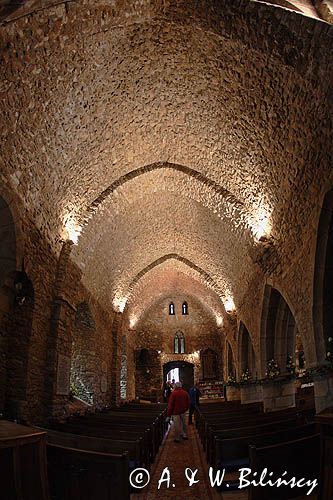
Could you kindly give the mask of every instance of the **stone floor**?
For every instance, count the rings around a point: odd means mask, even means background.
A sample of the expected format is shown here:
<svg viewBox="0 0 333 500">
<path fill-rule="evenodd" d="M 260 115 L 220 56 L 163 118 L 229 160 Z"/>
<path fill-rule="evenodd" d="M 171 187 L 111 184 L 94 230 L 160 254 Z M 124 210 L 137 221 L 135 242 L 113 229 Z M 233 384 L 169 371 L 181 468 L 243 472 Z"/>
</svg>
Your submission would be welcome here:
<svg viewBox="0 0 333 500">
<path fill-rule="evenodd" d="M 205 457 L 195 426 L 188 426 L 188 441 L 184 441 L 180 443 L 175 443 L 173 439 L 173 429 L 171 427 L 162 445 L 151 472 L 151 479 L 149 485 L 138 494 L 131 495 L 131 500 L 162 500 L 166 499 L 183 500 L 247 500 L 248 496 L 246 492 L 234 492 L 222 495 L 218 493 L 210 484 L 208 472 L 208 466 Z M 198 469 L 195 479 L 199 479 L 198 483 L 191 486 L 185 476 L 185 468 L 189 468 L 193 470 Z M 163 471 L 167 466 L 170 471 L 170 484 L 169 488 L 166 481 L 161 483 L 160 489 L 158 489 L 158 483 L 162 476 Z"/>
</svg>

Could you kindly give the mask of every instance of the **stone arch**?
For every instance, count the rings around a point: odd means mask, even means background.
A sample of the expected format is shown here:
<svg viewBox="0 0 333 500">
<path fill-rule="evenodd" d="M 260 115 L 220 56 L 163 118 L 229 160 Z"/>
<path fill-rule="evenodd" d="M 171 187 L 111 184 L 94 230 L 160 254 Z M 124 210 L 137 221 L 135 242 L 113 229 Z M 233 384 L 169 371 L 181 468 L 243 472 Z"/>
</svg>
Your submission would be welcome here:
<svg viewBox="0 0 333 500">
<path fill-rule="evenodd" d="M 320 215 L 317 233 L 317 240 L 314 275 L 314 284 L 313 315 L 313 319 L 317 360 L 322 363 L 327 357 L 327 353 L 333 352 L 333 342 L 328 340 L 333 337 L 333 237 L 333 188 L 325 194 Z"/>
<path fill-rule="evenodd" d="M 32 330 L 32 326 L 35 302 L 35 294 L 33 284 L 25 272 L 15 272 L 13 278 L 13 302 L 10 309 L 8 318 L 6 368 L 5 414 L 10 418 L 17 420 L 24 420 L 27 408 L 28 365 L 30 354 L 30 345 Z"/>
<path fill-rule="evenodd" d="M 269 360 L 274 359 L 279 367 L 281 374 L 286 373 L 287 359 L 289 355 L 294 361 L 295 351 L 295 344 L 297 328 L 296 321 L 292 312 L 287 302 L 279 291 L 270 285 L 266 285 L 264 295 L 261 323 L 261 337 L 260 341 L 261 349 L 261 366 L 262 376 L 265 375 L 267 364 Z"/>
<path fill-rule="evenodd" d="M 208 273 L 198 266 L 186 258 L 179 255 L 175 253 L 170 253 L 172 254 L 167 254 L 156 260 L 141 270 L 132 280 L 128 288 L 128 298 L 132 294 L 136 285 L 140 280 L 143 276 L 156 267 L 160 265 L 169 260 L 174 259 L 184 264 L 194 271 L 199 274 L 208 285 L 221 297 L 221 291 L 219 294 L 219 289 L 217 285 Z"/>
<path fill-rule="evenodd" d="M 188 166 L 165 162 L 158 162 L 140 167 L 131 171 L 120 177 L 104 190 L 86 209 L 86 213 L 80 222 L 83 223 L 87 221 L 98 209 L 115 191 L 129 182 L 139 177 L 158 170 L 170 170 L 184 174 L 201 185 L 201 189 L 206 186 L 211 193 L 215 194 L 227 203 L 230 207 L 230 214 L 236 212 L 241 216 L 246 216 L 246 211 L 244 203 L 240 200 L 228 190 L 213 180 L 209 178 L 200 172 Z M 229 212 L 226 209 L 226 214 Z"/>
<path fill-rule="evenodd" d="M 227 349 L 226 350 L 226 362 L 227 370 L 226 377 L 235 377 L 236 373 L 236 369 L 234 359 L 234 357 L 231 345 L 229 341 L 227 341 L 226 344 Z"/>
<path fill-rule="evenodd" d="M 80 326 L 89 330 L 95 330 L 96 327 L 95 322 L 88 303 L 84 301 L 77 306 L 75 318 L 75 326 L 80 327 Z"/>
<path fill-rule="evenodd" d="M 96 378 L 98 361 L 96 356 L 95 335 L 95 321 L 88 303 L 84 301 L 77 305 L 76 310 L 73 328 L 72 343 L 71 370 L 70 380 L 71 386 L 71 390 L 75 395 L 88 404 L 93 404 L 95 389 L 98 384 Z"/>
<path fill-rule="evenodd" d="M 12 201 L 12 196 L 8 193 L 1 191 L 0 200 L 0 332 L 0 409 L 4 409 L 5 413 L 10 419 L 23 420 L 26 408 L 28 377 L 28 366 L 35 296 L 33 284 L 24 270 L 24 265 L 22 257 L 21 238 L 18 215 L 10 202 Z M 17 272 L 19 262 L 23 269 Z"/>
<path fill-rule="evenodd" d="M 14 281 L 13 277 L 16 269 L 16 245 L 15 228 L 13 216 L 8 204 L 1 196 L 0 199 L 0 328 L 1 332 L 0 339 L 0 409 L 3 409 L 5 403 L 6 381 L 6 368 L 7 360 L 9 319 L 11 310 L 14 303 Z"/>
<path fill-rule="evenodd" d="M 0 195 L 0 286 L 3 286 L 7 276 L 16 270 L 16 233 L 14 220 L 11 209 L 5 200 Z"/>
<path fill-rule="evenodd" d="M 249 370 L 251 378 L 257 378 L 257 371 L 256 358 L 252 340 L 251 336 L 244 323 L 240 321 L 238 340 L 238 351 L 239 359 L 238 374 L 239 380 L 245 370 Z"/>
</svg>

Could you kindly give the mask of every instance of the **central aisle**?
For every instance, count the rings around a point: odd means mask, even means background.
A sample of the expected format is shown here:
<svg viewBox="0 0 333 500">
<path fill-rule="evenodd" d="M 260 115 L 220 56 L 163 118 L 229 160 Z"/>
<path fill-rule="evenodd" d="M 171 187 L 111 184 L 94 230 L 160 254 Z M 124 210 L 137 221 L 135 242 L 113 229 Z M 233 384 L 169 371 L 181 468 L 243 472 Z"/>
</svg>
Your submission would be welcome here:
<svg viewBox="0 0 333 500">
<path fill-rule="evenodd" d="M 208 472 L 208 467 L 202 447 L 196 430 L 195 425 L 188 426 L 188 440 L 180 443 L 175 443 L 174 439 L 172 426 L 166 436 L 152 468 L 150 484 L 139 494 L 131 495 L 131 499 L 136 500 L 162 500 L 166 499 L 183 500 L 220 500 L 224 499 L 243 500 L 247 499 L 247 494 L 236 493 L 221 496 L 210 484 Z M 185 470 L 187 467 L 193 470 L 198 469 L 195 479 L 199 479 L 198 483 L 191 486 L 185 476 Z M 167 466 L 170 471 L 170 486 L 168 489 L 166 480 L 162 483 L 160 489 L 158 489 L 158 484 L 163 472 Z"/>
</svg>

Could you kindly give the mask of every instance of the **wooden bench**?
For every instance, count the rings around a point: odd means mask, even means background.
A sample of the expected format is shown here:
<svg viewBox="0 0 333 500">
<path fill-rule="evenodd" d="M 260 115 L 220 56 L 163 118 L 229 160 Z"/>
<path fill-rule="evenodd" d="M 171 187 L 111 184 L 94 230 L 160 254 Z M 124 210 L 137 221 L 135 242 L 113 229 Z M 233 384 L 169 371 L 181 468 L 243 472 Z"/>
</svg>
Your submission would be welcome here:
<svg viewBox="0 0 333 500">
<path fill-rule="evenodd" d="M 53 500 L 90 500 L 94 499 L 105 500 L 113 500 L 117 499 L 126 500 L 130 500 L 128 471 L 129 471 L 128 454 L 114 454 L 83 450 L 50 444 L 47 446 L 47 454 L 49 470 L 50 487 Z"/>
<path fill-rule="evenodd" d="M 282 477 L 283 472 L 287 471 L 286 479 L 290 479 L 295 476 L 297 480 L 303 478 L 307 480 L 319 479 L 320 447 L 320 438 L 319 433 L 299 439 L 288 441 L 270 446 L 261 447 L 249 446 L 250 466 L 252 472 L 256 470 L 258 479 L 262 471 L 267 467 L 268 473 L 273 472 L 272 480 Z M 276 500 L 294 498 L 298 497 L 307 498 L 306 494 L 310 489 L 309 485 L 303 488 L 291 488 L 287 486 L 275 487 L 250 486 L 249 491 L 249 500 Z"/>
<path fill-rule="evenodd" d="M 223 439 L 217 437 L 215 440 L 215 454 L 211 463 L 213 467 L 232 471 L 244 466 L 249 466 L 249 445 L 260 447 L 276 444 L 286 441 L 301 438 L 315 433 L 316 429 L 316 424 L 307 424 L 300 426 L 287 429 L 277 429 L 272 432 L 263 433 L 239 437 Z"/>
<path fill-rule="evenodd" d="M 143 463 L 148 467 L 151 462 L 152 464 L 154 448 L 153 447 L 150 429 L 142 429 L 135 427 L 130 428 L 128 427 L 122 427 L 112 426 L 104 428 L 104 426 L 96 426 L 85 424 L 79 424 L 69 423 L 67 424 L 62 424 L 54 425 L 54 430 L 66 433 L 82 435 L 87 437 L 106 438 L 110 440 L 135 441 L 141 438 L 142 440 L 142 445 Z"/>
<path fill-rule="evenodd" d="M 230 419 L 229 418 L 225 419 L 221 418 L 214 421 L 205 421 L 205 431 L 201 438 L 204 447 L 209 455 L 212 444 L 214 432 L 220 429 L 225 430 L 231 428 L 241 428 L 245 426 L 252 426 L 263 425 L 267 423 L 273 423 L 277 421 L 289 420 L 289 419 L 294 418 L 297 424 L 304 424 L 314 420 L 309 417 L 308 410 L 299 410 L 295 408 L 291 408 L 283 411 L 259 414 L 254 417 L 248 415 L 245 417 Z"/>
<path fill-rule="evenodd" d="M 249 427 L 241 426 L 239 427 L 222 429 L 218 428 L 210 428 L 206 448 L 207 458 L 210 463 L 214 462 L 214 456 L 212 456 L 213 450 L 215 450 L 214 441 L 218 438 L 222 439 L 239 437 L 243 437 L 249 435 L 259 435 L 265 433 L 273 432 L 278 429 L 281 430 L 294 428 L 302 422 L 298 422 L 296 416 L 291 416 L 291 417 L 275 421 L 259 423 L 256 425 L 250 425 Z"/>
<path fill-rule="evenodd" d="M 149 468 L 149 464 L 145 464 L 142 442 L 142 437 L 135 440 L 120 440 L 105 438 L 101 438 L 63 432 L 46 429 L 47 437 L 47 444 L 79 449 L 90 451 L 95 451 L 104 453 L 119 454 L 128 453 L 129 459 L 129 466 L 130 470 L 137 467 L 142 467 Z"/>
</svg>

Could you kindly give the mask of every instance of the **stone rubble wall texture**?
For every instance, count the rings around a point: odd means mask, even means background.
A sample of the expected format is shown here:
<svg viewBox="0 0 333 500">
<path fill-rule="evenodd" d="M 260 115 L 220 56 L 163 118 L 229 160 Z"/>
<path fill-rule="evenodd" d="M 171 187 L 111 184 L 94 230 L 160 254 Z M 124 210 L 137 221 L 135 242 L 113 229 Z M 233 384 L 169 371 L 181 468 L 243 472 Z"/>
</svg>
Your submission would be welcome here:
<svg viewBox="0 0 333 500">
<path fill-rule="evenodd" d="M 135 332 L 128 331 L 128 335 L 136 338 L 136 353 L 143 349 L 152 349 L 156 352 L 160 351 L 159 363 L 154 363 L 154 367 L 149 367 L 150 371 L 149 376 L 142 377 L 136 376 L 136 381 L 142 378 L 136 387 L 136 395 L 148 394 L 152 388 L 157 392 L 161 393 L 163 365 L 169 361 L 183 359 L 196 365 L 195 375 L 196 381 L 203 378 L 200 369 L 200 351 L 210 348 L 218 354 L 218 362 L 219 378 L 223 377 L 222 369 L 223 363 L 223 357 L 221 339 L 221 332 L 217 326 L 216 318 L 203 302 L 197 299 L 196 297 L 173 292 L 157 301 L 146 310 L 144 315 L 135 327 Z M 185 340 L 185 356 L 174 355 L 174 337 L 177 332 L 183 332 Z M 188 305 L 188 315 L 182 315 L 182 305 L 185 300 Z M 175 315 L 169 315 L 169 305 L 172 301 L 175 306 Z"/>
<path fill-rule="evenodd" d="M 54 396 L 57 354 L 71 353 L 76 305 L 90 299 L 100 339 L 99 349 L 107 368 L 113 399 L 117 399 L 120 386 L 120 335 L 127 334 L 131 317 L 139 318 L 169 294 L 174 272 L 180 277 L 178 284 L 190 296 L 207 298 L 212 319 L 205 324 L 206 332 L 219 315 L 224 326 L 214 334 L 228 339 L 237 358 L 237 325 L 225 312 L 227 298 L 234 298 L 238 324 L 241 319 L 251 334 L 256 354 L 260 351 L 261 314 L 265 284 L 277 287 L 289 305 L 303 339 L 308 366 L 317 362 L 312 313 L 314 268 L 318 220 L 324 194 L 332 185 L 332 27 L 327 23 L 266 3 L 244 0 L 144 0 L 129 2 L 114 0 L 49 1 L 41 3 L 35 0 L 11 11 L 7 2 L 0 3 L 0 106 L 1 118 L 0 192 L 13 213 L 17 237 L 17 270 L 23 265 L 34 287 L 35 299 L 29 350 L 26 417 L 32 419 L 52 411 L 60 416 L 67 398 Z M 127 343 L 129 394 L 133 394 L 134 343 Z M 74 238 L 82 231 L 77 244 L 65 256 L 63 239 Z M 268 243 L 258 242 L 261 223 L 272 237 Z M 5 331 L 8 314 L 4 314 L 0 332 Z M 96 395 L 100 404 L 111 395 Z M 122 321 L 114 312 L 124 312 Z"/>
</svg>

